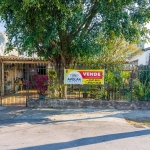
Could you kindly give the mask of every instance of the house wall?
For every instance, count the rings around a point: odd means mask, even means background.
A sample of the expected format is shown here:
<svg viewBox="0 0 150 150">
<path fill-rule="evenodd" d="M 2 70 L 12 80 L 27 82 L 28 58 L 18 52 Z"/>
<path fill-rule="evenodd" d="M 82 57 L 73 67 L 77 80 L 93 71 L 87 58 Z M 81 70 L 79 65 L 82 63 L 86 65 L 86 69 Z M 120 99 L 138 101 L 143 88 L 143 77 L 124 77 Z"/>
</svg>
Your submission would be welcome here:
<svg viewBox="0 0 150 150">
<path fill-rule="evenodd" d="M 130 60 L 131 63 L 137 61 L 138 59 L 138 64 L 136 65 L 148 65 L 149 63 L 150 50 L 144 52 L 140 55 L 138 55 L 134 57 Z"/>
<path fill-rule="evenodd" d="M 37 54 L 31 54 L 33 55 L 29 57 L 27 52 L 19 53 L 15 47 L 11 52 L 5 54 L 6 44 L 8 41 L 8 39 L 5 33 L 0 33 L 0 54 L 1 58 L 0 67 L 0 82 L 1 88 L 0 86 L 1 95 L 3 95 L 6 93 L 13 92 L 15 88 L 15 86 L 14 82 L 17 77 L 20 78 L 27 80 L 31 80 L 32 82 L 32 77 L 36 72 L 37 74 L 36 70 L 33 70 L 33 68 L 29 68 L 30 70 L 27 69 L 28 67 L 34 64 L 46 64 L 46 65 L 50 62 L 45 62 L 39 59 L 38 60 Z M 29 66 L 27 67 L 23 67 L 25 64 Z M 6 57 L 3 57 L 4 56 Z"/>
<path fill-rule="evenodd" d="M 15 67 L 8 69 L 4 69 L 4 90 L 6 94 L 7 90 L 14 91 L 14 82 L 16 78 L 16 77 L 21 78 L 23 78 L 23 74 L 22 70 L 18 70 L 18 68 L 16 65 Z M 9 84 L 9 89 L 8 87 Z"/>
</svg>

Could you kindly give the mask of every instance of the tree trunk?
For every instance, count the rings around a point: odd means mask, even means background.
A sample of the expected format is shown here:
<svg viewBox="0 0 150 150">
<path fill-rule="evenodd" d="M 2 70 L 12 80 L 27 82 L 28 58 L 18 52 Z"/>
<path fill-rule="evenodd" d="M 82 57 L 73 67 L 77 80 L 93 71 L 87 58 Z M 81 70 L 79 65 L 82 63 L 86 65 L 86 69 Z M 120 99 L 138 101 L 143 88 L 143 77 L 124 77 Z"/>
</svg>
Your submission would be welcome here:
<svg viewBox="0 0 150 150">
<path fill-rule="evenodd" d="M 53 62 L 52 62 L 54 67 L 57 74 L 59 85 L 60 85 L 59 90 L 59 97 L 61 98 L 65 98 L 66 100 L 67 96 L 67 85 L 64 85 L 64 69 L 69 68 L 74 60 L 74 58 L 69 57 L 71 58 L 69 58 L 61 55 L 57 55 L 59 56 L 53 58 Z"/>
</svg>

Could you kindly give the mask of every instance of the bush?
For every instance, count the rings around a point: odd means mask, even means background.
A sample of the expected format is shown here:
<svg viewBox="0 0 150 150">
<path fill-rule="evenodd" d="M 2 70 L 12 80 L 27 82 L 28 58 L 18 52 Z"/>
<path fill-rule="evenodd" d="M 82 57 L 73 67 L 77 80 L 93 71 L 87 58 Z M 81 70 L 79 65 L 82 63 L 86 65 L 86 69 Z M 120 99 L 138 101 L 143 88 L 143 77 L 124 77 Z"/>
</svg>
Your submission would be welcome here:
<svg viewBox="0 0 150 150">
<path fill-rule="evenodd" d="M 141 81 L 137 79 L 133 81 L 133 86 L 132 95 L 132 99 L 137 100 L 150 100 L 150 82 L 146 83 L 145 81 L 145 84 L 141 82 L 139 82 Z"/>
</svg>

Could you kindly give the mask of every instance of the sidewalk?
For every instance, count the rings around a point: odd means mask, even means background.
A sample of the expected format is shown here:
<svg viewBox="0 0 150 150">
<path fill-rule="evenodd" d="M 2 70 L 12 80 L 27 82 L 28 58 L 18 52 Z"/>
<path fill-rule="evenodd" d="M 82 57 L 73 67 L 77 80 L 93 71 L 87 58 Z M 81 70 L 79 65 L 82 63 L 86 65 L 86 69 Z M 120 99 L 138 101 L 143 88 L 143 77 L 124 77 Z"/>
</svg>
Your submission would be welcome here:
<svg viewBox="0 0 150 150">
<path fill-rule="evenodd" d="M 7 107 L 1 106 L 0 105 L 0 110 L 2 110 L 6 108 Z"/>
<path fill-rule="evenodd" d="M 0 120 L 7 120 L 11 119 L 16 120 L 41 120 L 46 119 L 44 120 L 58 121 L 62 121 L 66 120 L 70 121 L 78 119 L 79 120 L 89 120 L 91 119 L 95 121 L 102 121 L 113 120 L 115 117 L 115 121 L 120 121 L 124 122 L 126 118 L 127 119 L 137 121 L 150 121 L 150 110 L 126 110 L 106 109 L 92 109 L 94 108 L 88 109 L 49 109 L 36 108 L 16 107 L 4 107 L 0 106 Z"/>
</svg>

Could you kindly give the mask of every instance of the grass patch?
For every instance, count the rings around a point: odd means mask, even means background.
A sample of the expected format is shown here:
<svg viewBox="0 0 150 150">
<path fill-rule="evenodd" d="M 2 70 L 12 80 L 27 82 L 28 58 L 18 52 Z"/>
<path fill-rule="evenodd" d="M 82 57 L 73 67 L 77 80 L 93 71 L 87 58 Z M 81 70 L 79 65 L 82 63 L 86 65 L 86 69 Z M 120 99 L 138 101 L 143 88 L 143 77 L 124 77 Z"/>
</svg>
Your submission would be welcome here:
<svg viewBox="0 0 150 150">
<path fill-rule="evenodd" d="M 150 127 L 150 121 L 138 121 L 126 119 L 127 122 L 132 125 L 136 127 Z"/>
</svg>

